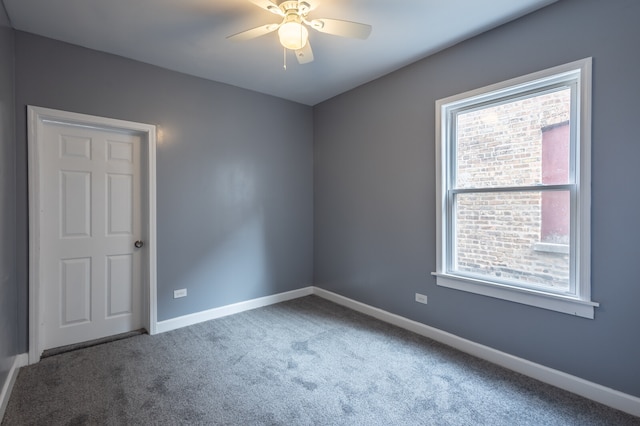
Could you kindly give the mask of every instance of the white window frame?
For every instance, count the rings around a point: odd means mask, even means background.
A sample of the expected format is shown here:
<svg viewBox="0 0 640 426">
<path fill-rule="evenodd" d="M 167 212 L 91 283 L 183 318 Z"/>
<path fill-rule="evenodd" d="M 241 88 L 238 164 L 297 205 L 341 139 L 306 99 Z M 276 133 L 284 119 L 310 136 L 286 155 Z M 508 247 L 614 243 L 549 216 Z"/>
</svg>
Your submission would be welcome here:
<svg viewBox="0 0 640 426">
<path fill-rule="evenodd" d="M 599 304 L 591 300 L 590 259 L 590 202 L 591 148 L 591 92 L 592 58 L 587 58 L 439 100 L 436 103 L 436 183 L 437 209 L 437 269 L 434 273 L 437 285 L 569 314 L 590 319 L 594 319 L 594 310 Z M 572 135 L 576 136 L 572 143 L 572 153 L 573 181 L 567 186 L 573 198 L 571 213 L 571 242 L 572 252 L 570 257 L 571 283 L 569 292 L 559 293 L 501 282 L 495 282 L 485 277 L 472 277 L 457 273 L 450 266 L 452 256 L 454 220 L 452 215 L 453 199 L 452 181 L 454 162 L 452 152 L 455 144 L 453 127 L 456 113 L 471 106 L 491 102 L 498 103 L 513 96 L 535 90 L 543 90 L 551 85 L 575 80 L 575 91 L 571 98 L 576 100 L 572 121 Z"/>
</svg>

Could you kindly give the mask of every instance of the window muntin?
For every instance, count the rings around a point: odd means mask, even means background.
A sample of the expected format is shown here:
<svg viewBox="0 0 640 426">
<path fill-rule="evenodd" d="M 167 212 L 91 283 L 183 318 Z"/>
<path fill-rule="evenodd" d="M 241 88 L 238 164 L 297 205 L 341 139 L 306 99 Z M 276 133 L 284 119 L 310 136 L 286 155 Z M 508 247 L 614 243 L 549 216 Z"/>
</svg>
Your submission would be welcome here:
<svg viewBox="0 0 640 426">
<path fill-rule="evenodd" d="M 438 145 L 438 259 L 437 284 L 592 318 L 594 302 L 590 302 L 589 263 L 589 192 L 590 134 L 589 130 L 590 74 L 590 58 L 468 93 L 441 100 L 437 102 Z"/>
</svg>

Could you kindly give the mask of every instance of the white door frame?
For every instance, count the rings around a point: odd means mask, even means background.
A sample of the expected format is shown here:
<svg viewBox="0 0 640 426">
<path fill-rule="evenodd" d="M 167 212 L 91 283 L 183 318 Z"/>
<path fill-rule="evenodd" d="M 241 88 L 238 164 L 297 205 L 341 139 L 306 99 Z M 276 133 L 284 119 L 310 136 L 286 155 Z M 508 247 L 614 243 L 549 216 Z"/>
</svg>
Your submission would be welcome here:
<svg viewBox="0 0 640 426">
<path fill-rule="evenodd" d="M 43 126 L 47 123 L 55 123 L 114 131 L 122 131 L 138 134 L 141 138 L 142 144 L 141 148 L 143 181 L 147 181 L 142 190 L 142 209 L 143 227 L 146 237 L 145 246 L 147 250 L 143 258 L 142 275 L 143 324 L 150 334 L 156 334 L 157 321 L 156 228 L 156 126 L 147 124 L 75 113 L 33 106 L 28 106 L 28 121 L 29 237 L 29 364 L 37 363 L 43 351 L 43 321 L 44 303 L 40 281 L 41 273 L 41 232 L 43 221 L 41 213 L 43 181 L 42 183 L 41 162 L 44 157 L 41 134 Z"/>
</svg>

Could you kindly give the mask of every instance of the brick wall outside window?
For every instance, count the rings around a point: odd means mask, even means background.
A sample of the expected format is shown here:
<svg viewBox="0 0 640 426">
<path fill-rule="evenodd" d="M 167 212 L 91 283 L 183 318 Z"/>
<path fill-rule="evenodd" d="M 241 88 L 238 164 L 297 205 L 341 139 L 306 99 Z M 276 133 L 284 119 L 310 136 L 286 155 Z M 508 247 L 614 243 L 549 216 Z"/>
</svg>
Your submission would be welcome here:
<svg viewBox="0 0 640 426">
<path fill-rule="evenodd" d="M 543 197 L 549 198 L 549 193 L 533 192 L 505 192 L 499 193 L 458 194 L 456 217 L 457 270 L 543 286 L 568 288 L 569 268 L 568 246 L 561 246 L 568 242 L 568 235 L 555 235 L 551 242 L 548 235 L 543 235 L 543 229 L 549 229 L 549 224 L 568 219 L 568 193 L 554 193 L 551 198 L 566 200 L 564 211 L 556 204 L 543 210 Z M 553 129 L 556 133 L 559 126 L 569 126 L 570 93 L 568 89 L 457 115 L 457 163 L 456 186 L 462 188 L 531 185 L 546 183 L 543 177 L 543 167 L 546 175 L 550 167 L 565 164 L 568 171 L 568 151 L 560 149 L 553 162 L 548 160 L 548 150 L 543 161 L 543 129 Z M 544 242 L 554 243 L 555 251 L 546 251 Z M 567 158 L 558 161 L 557 155 L 563 155 Z M 543 225 L 543 217 L 548 226 Z"/>
</svg>

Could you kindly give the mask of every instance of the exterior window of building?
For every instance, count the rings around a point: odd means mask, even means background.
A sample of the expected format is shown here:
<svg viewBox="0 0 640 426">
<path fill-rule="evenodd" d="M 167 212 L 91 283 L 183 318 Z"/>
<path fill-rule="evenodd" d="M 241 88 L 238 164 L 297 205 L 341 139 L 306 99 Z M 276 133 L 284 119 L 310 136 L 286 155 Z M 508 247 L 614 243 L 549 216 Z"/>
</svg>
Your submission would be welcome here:
<svg viewBox="0 0 640 426">
<path fill-rule="evenodd" d="M 438 101 L 437 108 L 438 269 L 434 274 L 439 285 L 589 318 L 593 318 L 595 304 L 590 297 L 590 110 L 591 62 L 590 58 Z"/>
<path fill-rule="evenodd" d="M 570 222 L 570 199 L 559 192 L 543 192 L 541 200 L 541 243 L 536 246 L 536 250 L 568 253 Z M 542 183 L 546 185 L 561 184 L 569 181 L 570 135 L 569 120 L 543 127 L 541 136 L 542 152 L 541 168 L 542 176 Z"/>
</svg>

